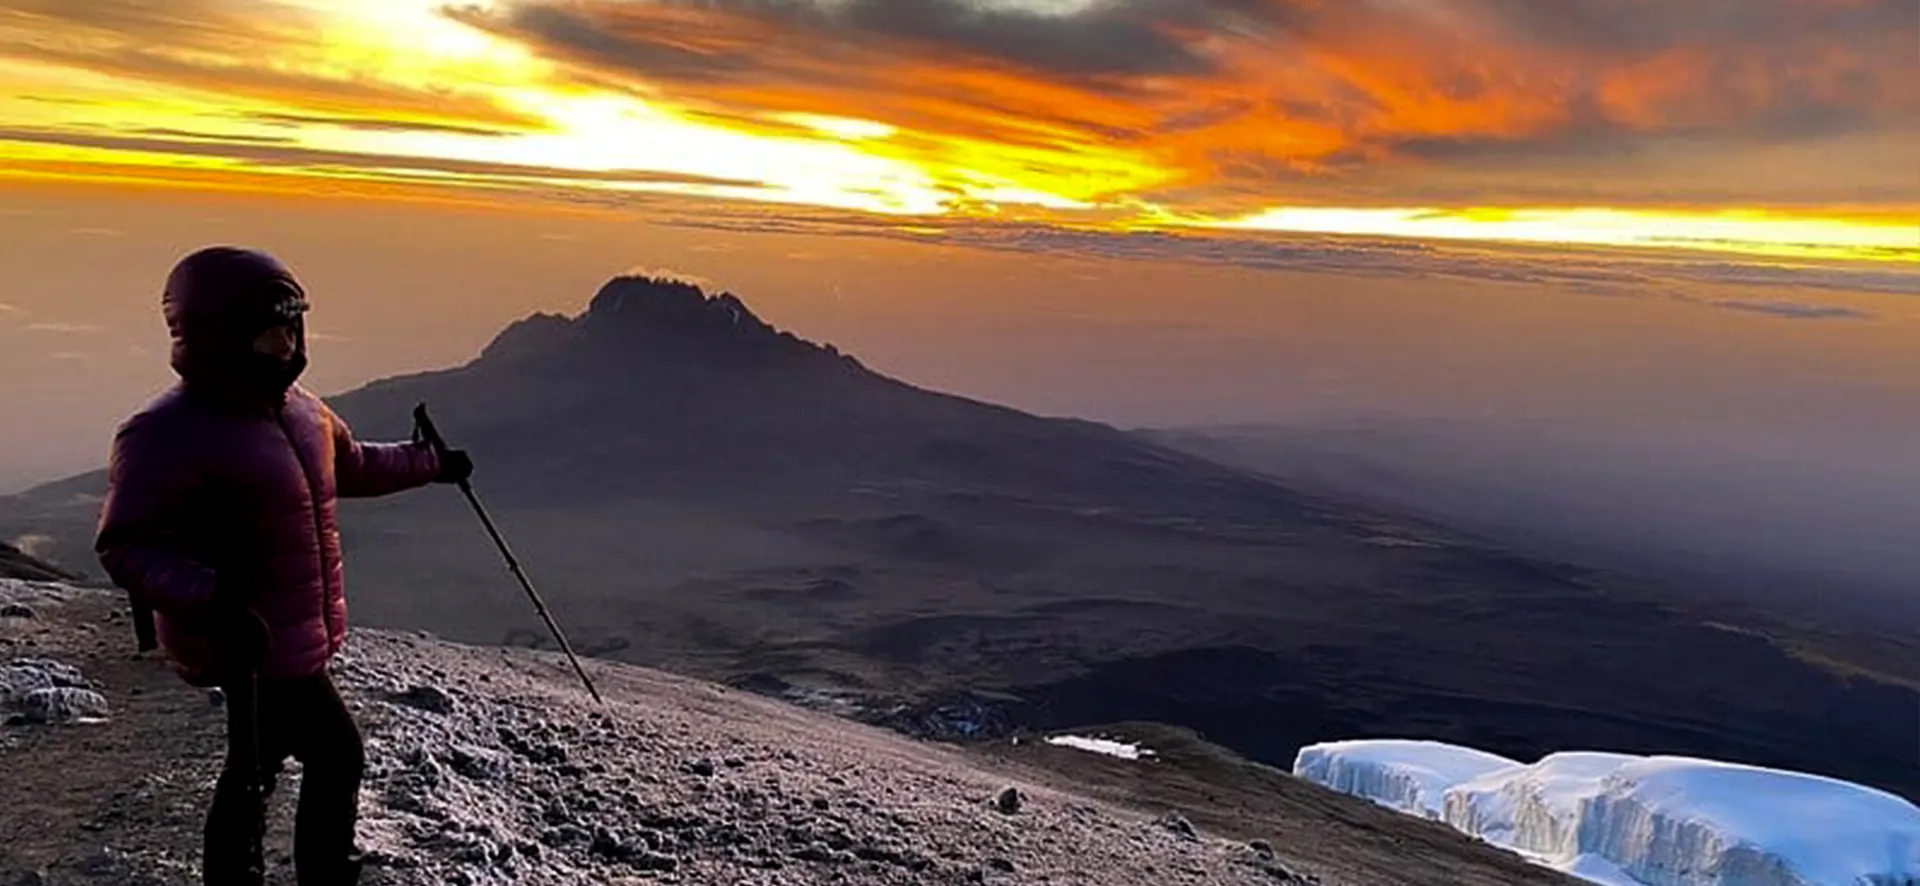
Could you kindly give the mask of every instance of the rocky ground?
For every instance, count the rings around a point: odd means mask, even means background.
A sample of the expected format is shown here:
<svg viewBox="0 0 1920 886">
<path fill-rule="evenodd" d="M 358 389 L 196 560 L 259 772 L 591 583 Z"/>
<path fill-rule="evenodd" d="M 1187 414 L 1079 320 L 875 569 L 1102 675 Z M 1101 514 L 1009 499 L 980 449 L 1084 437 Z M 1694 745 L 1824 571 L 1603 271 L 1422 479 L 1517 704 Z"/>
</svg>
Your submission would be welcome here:
<svg viewBox="0 0 1920 886">
<path fill-rule="evenodd" d="M 337 664 L 336 675 L 366 735 L 370 763 L 362 797 L 361 843 L 371 857 L 368 884 L 614 884 L 643 882 L 721 884 L 1326 884 L 1567 882 L 1460 839 L 1448 844 L 1449 866 L 1437 868 L 1409 856 L 1384 878 L 1378 856 L 1349 867 L 1321 852 L 1292 852 L 1288 846 L 1317 841 L 1310 826 L 1276 833 L 1276 841 L 1217 832 L 1206 816 L 1122 803 L 1109 793 L 1081 791 L 1024 763 L 987 761 L 980 753 L 917 741 L 747 693 L 630 666 L 588 663 L 607 705 L 595 706 L 562 661 L 542 652 L 458 646 L 422 636 L 359 630 Z M 132 654 L 132 636 L 116 595 L 61 585 L 0 581 L 0 805 L 0 885 L 81 883 L 184 884 L 195 882 L 201 814 L 217 771 L 224 716 L 217 699 L 178 683 L 157 659 Z M 275 795 L 270 882 L 292 884 L 289 835 L 299 766 L 291 764 Z M 1394 827 L 1392 819 L 1341 797 L 1326 829 Z"/>
</svg>

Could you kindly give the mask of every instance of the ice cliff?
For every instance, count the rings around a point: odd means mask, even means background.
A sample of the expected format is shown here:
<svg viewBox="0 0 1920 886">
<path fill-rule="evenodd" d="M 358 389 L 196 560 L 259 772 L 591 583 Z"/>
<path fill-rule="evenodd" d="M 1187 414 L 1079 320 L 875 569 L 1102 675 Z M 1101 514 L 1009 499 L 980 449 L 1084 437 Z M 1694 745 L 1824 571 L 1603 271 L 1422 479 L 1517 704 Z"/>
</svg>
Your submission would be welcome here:
<svg viewBox="0 0 1920 886">
<path fill-rule="evenodd" d="M 1533 764 L 1496 765 L 1497 758 L 1474 750 L 1427 742 L 1363 741 L 1316 745 L 1301 750 L 1295 763 L 1295 775 L 1417 815 L 1436 817 L 1466 833 L 1571 873 L 1611 884 L 1655 886 L 1920 886 L 1920 808 L 1896 796 L 1858 785 L 1805 774 L 1696 759 L 1582 752 L 1553 754 Z"/>
</svg>

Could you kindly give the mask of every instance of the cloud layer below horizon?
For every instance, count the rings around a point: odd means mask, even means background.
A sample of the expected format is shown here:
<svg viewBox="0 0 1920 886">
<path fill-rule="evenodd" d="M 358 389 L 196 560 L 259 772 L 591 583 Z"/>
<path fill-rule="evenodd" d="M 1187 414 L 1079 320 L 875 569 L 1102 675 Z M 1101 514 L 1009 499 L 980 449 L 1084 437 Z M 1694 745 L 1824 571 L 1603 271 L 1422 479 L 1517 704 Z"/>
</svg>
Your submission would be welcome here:
<svg viewBox="0 0 1920 886">
<path fill-rule="evenodd" d="M 0 0 L 0 138 L 17 178 L 300 189 L 314 176 L 359 189 L 471 191 L 604 202 L 623 194 L 667 192 L 892 214 L 1000 219 L 1084 228 L 1236 226 L 1327 233 L 1504 239 L 1920 260 L 1920 6 L 1906 0 L 1560 0 L 921 0 L 336 0 Z M 1526 237 L 1485 210 L 1534 212 Z"/>
</svg>

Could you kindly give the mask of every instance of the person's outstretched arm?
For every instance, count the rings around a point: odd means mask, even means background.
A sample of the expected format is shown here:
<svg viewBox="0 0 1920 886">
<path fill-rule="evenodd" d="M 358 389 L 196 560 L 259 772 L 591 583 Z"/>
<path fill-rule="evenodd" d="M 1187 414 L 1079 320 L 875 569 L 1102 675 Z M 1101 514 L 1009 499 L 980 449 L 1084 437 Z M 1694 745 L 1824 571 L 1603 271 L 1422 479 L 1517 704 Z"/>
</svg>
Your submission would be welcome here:
<svg viewBox="0 0 1920 886">
<path fill-rule="evenodd" d="M 140 603 L 162 612 L 200 609 L 211 602 L 215 588 L 215 572 L 194 560 L 180 544 L 185 521 L 191 518 L 192 496 L 202 481 L 195 459 L 150 416 L 139 416 L 124 424 L 117 433 L 112 447 L 108 488 L 95 541 L 96 555 L 113 581 Z"/>
<path fill-rule="evenodd" d="M 344 498 L 376 497 L 419 487 L 435 481 L 442 474 L 440 460 L 433 448 L 423 442 L 393 443 L 362 442 L 355 439 L 348 424 L 330 409 L 323 407 L 325 419 L 329 423 L 334 440 L 336 481 L 339 495 Z"/>
</svg>

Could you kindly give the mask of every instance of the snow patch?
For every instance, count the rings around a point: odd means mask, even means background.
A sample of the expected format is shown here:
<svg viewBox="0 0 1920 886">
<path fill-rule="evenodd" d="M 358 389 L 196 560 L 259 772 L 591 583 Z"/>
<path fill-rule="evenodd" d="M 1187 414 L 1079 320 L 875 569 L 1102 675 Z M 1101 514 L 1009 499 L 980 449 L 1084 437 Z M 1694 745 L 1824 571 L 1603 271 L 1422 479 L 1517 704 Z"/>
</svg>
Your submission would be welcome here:
<svg viewBox="0 0 1920 886">
<path fill-rule="evenodd" d="M 1299 750 L 1292 771 L 1297 776 L 1348 794 L 1360 796 L 1393 809 L 1431 819 L 1441 819 L 1444 794 L 1450 787 L 1491 773 L 1521 767 L 1518 761 L 1468 748 L 1429 741 L 1395 740 L 1368 740 L 1316 744 Z"/>
<path fill-rule="evenodd" d="M 1108 739 L 1070 735 L 1047 737 L 1046 742 L 1051 745 L 1070 748 L 1127 760 L 1138 760 L 1155 756 L 1155 752 L 1139 745 Z"/>
<path fill-rule="evenodd" d="M 1488 755 L 1468 749 L 1423 742 L 1351 742 L 1305 748 L 1295 766 L 1295 775 L 1414 814 L 1426 814 L 1421 802 L 1437 785 L 1441 819 L 1463 832 L 1513 850 L 1534 861 L 1607 886 L 1920 886 L 1920 807 L 1882 791 L 1819 776 L 1697 759 L 1583 752 L 1553 754 L 1531 765 L 1515 764 L 1443 783 Z"/>
</svg>

